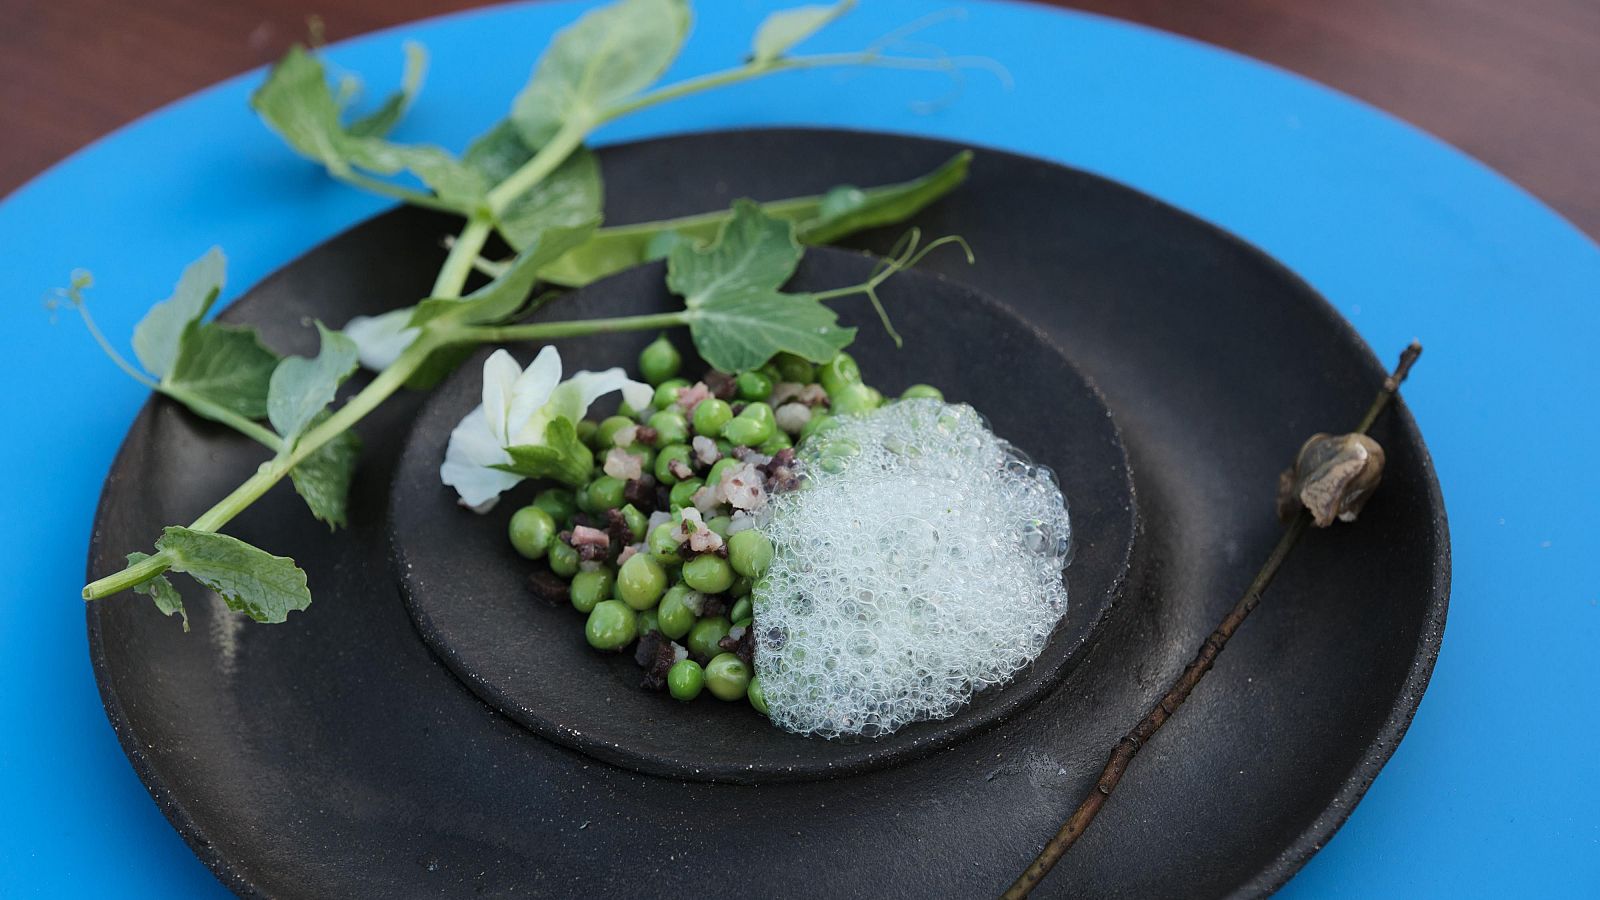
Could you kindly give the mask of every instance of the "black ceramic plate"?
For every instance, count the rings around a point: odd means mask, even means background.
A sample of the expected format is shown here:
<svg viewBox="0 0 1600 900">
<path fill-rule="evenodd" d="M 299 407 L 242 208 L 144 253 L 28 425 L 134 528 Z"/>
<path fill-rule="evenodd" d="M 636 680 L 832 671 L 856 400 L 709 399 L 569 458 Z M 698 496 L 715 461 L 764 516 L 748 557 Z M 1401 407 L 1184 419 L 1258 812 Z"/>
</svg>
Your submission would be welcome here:
<svg viewBox="0 0 1600 900">
<path fill-rule="evenodd" d="M 1121 595 L 1105 616 L 1067 625 L 1040 666 L 953 724 L 927 723 L 890 753 L 800 749 L 812 762 L 842 751 L 856 774 L 821 778 L 815 766 L 773 767 L 736 785 L 665 776 L 693 747 L 662 763 L 631 746 L 555 739 L 497 673 L 471 688 L 455 674 L 475 669 L 465 656 L 441 663 L 413 625 L 390 552 L 391 519 L 401 558 L 415 554 L 406 523 L 422 527 L 434 501 L 392 490 L 404 443 L 422 454 L 447 415 L 403 397 L 362 425 L 367 444 L 349 531 L 331 538 L 312 524 L 288 488 L 277 489 L 230 527 L 239 537 L 296 557 L 310 573 L 318 603 L 282 627 L 245 623 L 198 590 L 187 595 L 196 632 L 187 636 L 145 602 L 125 597 L 88 607 L 90 649 L 109 717 L 142 780 L 196 853 L 234 890 L 280 896 L 505 895 L 979 896 L 998 893 L 1027 862 L 1097 773 L 1111 744 L 1157 696 L 1246 583 L 1277 535 L 1271 511 L 1276 474 L 1309 432 L 1349 427 L 1382 379 L 1382 366 L 1329 306 L 1278 264 L 1226 234 L 1123 186 L 1043 162 L 982 150 L 967 186 L 918 217 L 927 231 L 968 236 L 981 258 L 973 269 L 936 257 L 928 267 L 993 299 L 958 342 L 935 336 L 907 298 L 899 318 L 974 372 L 957 380 L 969 392 L 993 378 L 1036 387 L 1060 443 L 1025 448 L 1044 458 L 1105 428 L 1082 418 L 1096 396 L 1111 412 L 1132 478 L 1133 511 L 1073 502 L 1076 521 L 1106 516 L 1103 547 L 1118 548 L 1118 523 L 1138 521 L 1122 590 L 1113 571 L 1073 595 L 1080 611 Z M 1315 533 L 1297 549 L 1263 605 L 1180 714 L 1147 747 L 1095 826 L 1046 882 L 1040 896 L 1198 897 L 1265 894 L 1288 878 L 1342 823 L 1403 734 L 1427 681 L 1443 626 L 1449 579 L 1443 505 L 1420 434 L 1401 405 L 1375 429 L 1390 455 L 1384 485 L 1356 526 Z M 701 211 L 743 195 L 768 198 L 913 177 L 958 149 L 936 141 L 832 131 L 757 131 L 656 140 L 602 151 L 613 223 Z M 339 322 L 421 296 L 438 264 L 446 219 L 403 209 L 339 236 L 259 285 L 224 315 L 258 323 L 280 350 L 312 351 L 304 316 Z M 254 468 L 259 449 L 159 401 L 137 419 L 108 479 L 90 550 L 90 572 L 106 572 L 172 522 L 189 520 Z M 570 301 L 566 314 L 658 300 L 652 281 L 639 273 Z M 818 253 L 802 277 L 839 278 L 853 260 Z M 887 385 L 917 379 L 923 360 L 872 376 Z M 856 247 L 884 251 L 899 230 L 859 235 Z M 1117 479 L 1073 473 L 1095 499 Z M 470 395 L 465 373 L 433 401 Z M 750 722 L 726 717 L 713 726 L 724 737 Z M 732 759 L 729 745 L 707 744 L 708 759 Z M 446 655 L 467 645 L 433 636 Z M 572 727 L 616 728 L 597 718 Z M 961 288 L 941 283 L 939 303 Z"/>
</svg>

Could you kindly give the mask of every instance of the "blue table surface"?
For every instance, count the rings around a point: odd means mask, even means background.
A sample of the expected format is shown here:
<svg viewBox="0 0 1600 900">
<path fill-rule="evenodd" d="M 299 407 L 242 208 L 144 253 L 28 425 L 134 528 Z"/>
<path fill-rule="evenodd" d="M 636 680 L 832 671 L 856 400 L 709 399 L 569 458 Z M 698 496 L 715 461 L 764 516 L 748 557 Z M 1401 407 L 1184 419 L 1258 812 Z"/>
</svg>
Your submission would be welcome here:
<svg viewBox="0 0 1600 900">
<path fill-rule="evenodd" d="M 1344 828 L 1285 889 L 1286 896 L 1600 895 L 1600 735 L 1595 696 L 1600 663 L 1600 548 L 1583 519 L 1600 505 L 1596 476 L 1600 250 L 1556 214 L 1478 162 L 1389 116 L 1311 82 L 1221 50 L 1124 23 L 1012 3 L 870 3 L 806 46 L 806 50 L 854 49 L 907 22 L 930 17 L 917 39 L 1002 62 L 1014 84 L 974 70 L 956 94 L 941 74 L 877 71 L 794 73 L 652 110 L 606 128 L 599 143 L 735 125 L 819 124 L 915 133 L 1013 149 L 1106 174 L 1211 220 L 1266 249 L 1323 292 L 1386 360 L 1414 336 L 1429 346 L 1406 395 L 1433 453 L 1448 505 L 1456 563 L 1450 618 L 1434 678 L 1408 736 Z M 88 659 L 79 590 L 90 523 L 103 476 L 146 391 L 119 375 L 69 316 L 54 325 L 39 301 L 80 265 L 97 276 L 92 303 L 106 331 L 122 344 L 149 303 L 166 296 L 181 265 L 217 243 L 231 256 L 230 297 L 344 227 L 380 211 L 385 202 L 334 184 L 267 133 L 246 107 L 259 71 L 215 86 L 124 128 L 66 160 L 0 204 L 7 423 L 21 433 L 0 444 L 0 469 L 14 474 L 0 531 L 11 555 L 0 640 L 0 798 L 0 894 L 24 896 L 222 894 L 166 822 L 123 757 L 101 708 Z M 404 26 L 329 48 L 336 64 L 366 75 L 373 97 L 397 81 L 403 39 L 424 41 L 434 58 L 427 89 L 396 137 L 459 147 L 504 111 L 546 37 L 588 4 L 511 5 Z M 758 20 L 776 3 L 722 2 L 697 23 L 672 79 L 737 63 Z"/>
</svg>

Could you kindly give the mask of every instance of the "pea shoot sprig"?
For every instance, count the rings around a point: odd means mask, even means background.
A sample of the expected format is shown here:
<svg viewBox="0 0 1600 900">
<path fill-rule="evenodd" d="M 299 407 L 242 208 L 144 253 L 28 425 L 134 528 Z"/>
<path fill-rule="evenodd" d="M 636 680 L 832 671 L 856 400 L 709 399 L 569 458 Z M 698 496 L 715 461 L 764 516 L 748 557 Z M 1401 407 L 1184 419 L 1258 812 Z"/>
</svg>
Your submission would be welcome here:
<svg viewBox="0 0 1600 900">
<path fill-rule="evenodd" d="M 289 145 L 341 181 L 406 203 L 461 215 L 465 220 L 426 299 L 340 332 L 316 322 L 322 344 L 316 357 L 278 357 L 250 327 L 206 321 L 224 285 L 225 257 L 215 248 L 187 267 L 170 298 L 155 305 L 133 332 L 134 365 L 101 334 L 83 300 L 91 279 L 78 272 L 57 300 L 79 312 L 91 334 L 118 367 L 153 390 L 258 442 L 272 453 L 248 478 L 191 523 L 166 527 L 150 553 L 129 553 L 127 566 L 84 587 L 86 601 L 130 590 L 149 596 L 163 613 L 187 617 L 168 572 L 185 572 L 257 622 L 280 622 L 312 601 L 305 573 L 290 561 L 220 532 L 222 528 L 287 476 L 317 519 L 336 529 L 347 521 L 347 494 L 361 448 L 354 426 L 401 388 L 436 384 L 481 342 L 547 341 L 610 332 L 687 327 L 702 358 L 725 372 L 756 368 L 781 351 L 823 362 L 852 341 L 855 329 L 841 327 L 827 301 L 864 294 L 891 329 L 876 288 L 950 237 L 921 246 L 915 232 L 861 284 L 812 294 L 783 292 L 806 244 L 827 243 L 864 228 L 902 221 L 965 180 L 968 153 L 913 181 L 866 189 L 843 185 L 823 194 L 759 204 L 740 200 L 729 210 L 623 227 L 600 228 L 603 190 L 599 165 L 583 143 L 595 129 L 626 114 L 703 91 L 785 71 L 854 64 L 950 72 L 960 61 L 885 55 L 878 46 L 856 53 L 795 56 L 789 51 L 851 8 L 853 1 L 774 13 L 756 31 L 748 60 L 737 68 L 654 87 L 680 50 L 690 22 L 686 0 L 622 0 L 587 14 L 556 35 L 507 115 L 457 157 L 437 146 L 397 144 L 384 137 L 410 106 L 423 79 L 427 57 L 410 45 L 402 87 L 373 113 L 348 121 L 319 59 L 298 47 L 289 51 L 252 97 L 252 106 Z M 679 311 L 604 319 L 520 323 L 556 294 L 532 296 L 538 283 L 575 288 L 640 262 L 665 256 L 670 288 L 685 300 Z M 341 405 L 336 396 L 361 362 L 375 363 L 378 373 Z M 496 233 L 516 252 L 507 262 L 488 262 L 481 253 Z M 474 270 L 492 276 L 487 285 L 465 292 Z"/>
</svg>

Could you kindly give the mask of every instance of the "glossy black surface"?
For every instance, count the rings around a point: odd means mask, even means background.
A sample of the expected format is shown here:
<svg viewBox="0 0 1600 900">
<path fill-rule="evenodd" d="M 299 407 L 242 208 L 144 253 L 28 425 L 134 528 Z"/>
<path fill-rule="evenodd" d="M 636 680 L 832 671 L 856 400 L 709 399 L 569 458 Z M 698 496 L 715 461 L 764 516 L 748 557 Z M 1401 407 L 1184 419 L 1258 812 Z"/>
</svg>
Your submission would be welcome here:
<svg viewBox="0 0 1600 900">
<path fill-rule="evenodd" d="M 746 786 L 688 782 L 635 773 L 539 737 L 484 704 L 426 649 L 405 610 L 388 557 L 387 496 L 417 398 L 403 398 L 363 424 L 367 444 L 349 532 L 329 538 L 284 484 L 229 527 L 237 536 L 298 558 L 309 572 L 318 602 L 282 627 L 254 626 L 186 587 L 195 634 L 133 596 L 88 606 L 89 646 L 109 716 L 141 778 L 198 855 L 236 891 L 286 896 L 503 895 L 977 896 L 998 893 L 1037 850 L 1092 781 L 1113 742 L 1161 692 L 1251 576 L 1277 535 L 1271 510 L 1275 476 L 1310 431 L 1348 429 L 1382 379 L 1382 366 L 1314 292 L 1256 250 L 1152 199 L 1092 175 L 984 150 L 966 187 L 917 218 L 931 232 L 967 235 L 981 258 L 974 269 L 936 258 L 929 266 L 1000 299 L 1059 346 L 1102 392 L 1128 450 L 1142 524 L 1126 591 L 1070 673 L 1046 695 L 1001 724 L 920 759 L 849 778 Z M 1448 546 L 1442 502 L 1422 440 L 1401 405 L 1374 429 L 1390 458 L 1384 485 L 1355 526 L 1314 533 L 1296 550 L 1263 603 L 1183 710 L 1145 749 L 1096 824 L 1046 882 L 1039 896 L 1195 897 L 1263 894 L 1285 881 L 1342 823 L 1405 731 L 1437 654 L 1448 594 Z M 956 149 L 939 142 L 858 133 L 772 131 L 688 136 L 603 150 L 612 222 L 697 212 L 745 194 L 768 198 L 915 176 Z M 448 220 L 399 210 L 335 239 L 256 287 L 228 316 L 263 323 L 280 350 L 311 351 L 308 314 L 333 322 L 413 301 L 430 283 Z M 108 478 L 88 563 L 95 575 L 119 566 L 124 552 L 148 548 L 163 524 L 191 519 L 254 469 L 260 449 L 159 401 L 138 419 Z M 973 334 L 971 365 L 1000 368 L 1010 362 Z M 899 233 L 889 228 L 852 241 L 881 252 Z"/>
<path fill-rule="evenodd" d="M 688 707 L 639 688 L 641 671 L 629 654 L 599 654 L 587 645 L 577 611 L 532 599 L 524 579 L 543 565 L 519 558 L 505 538 L 508 520 L 543 484 L 527 482 L 508 492 L 490 515 L 478 517 L 460 508 L 437 476 L 451 429 L 481 401 L 483 349 L 428 398 L 402 454 L 390 506 L 396 568 L 410 610 L 429 646 L 485 700 L 539 734 L 631 769 L 683 779 L 754 783 L 854 773 L 923 755 L 1017 712 L 1062 677 L 1123 588 L 1136 526 L 1132 485 L 1122 448 L 1104 403 L 1055 345 L 1000 304 L 951 279 L 911 271 L 886 284 L 880 296 L 897 315 L 905 347 L 898 350 L 865 300 L 836 302 L 842 322 L 859 328 L 853 351 L 868 382 L 892 395 L 917 382 L 937 383 L 950 400 L 976 403 L 997 432 L 1058 473 L 1073 516 L 1074 557 L 1068 571 L 1069 613 L 1040 657 L 1009 686 L 984 693 L 950 720 L 918 723 L 882 738 L 831 741 L 790 736 L 771 727 L 744 702 L 727 704 L 706 696 Z M 665 266 L 657 263 L 605 279 L 539 312 L 544 320 L 644 314 L 682 308 L 665 286 Z M 631 333 L 558 342 L 565 371 L 629 367 L 655 333 Z M 860 253 L 824 248 L 809 251 L 789 290 L 820 290 L 859 283 L 870 275 L 873 259 Z M 972 335 L 982 334 L 986 352 L 1008 360 L 1004 366 L 973 365 Z M 704 371 L 685 335 L 678 335 L 691 378 Z M 532 348 L 512 348 L 525 365 Z"/>
</svg>

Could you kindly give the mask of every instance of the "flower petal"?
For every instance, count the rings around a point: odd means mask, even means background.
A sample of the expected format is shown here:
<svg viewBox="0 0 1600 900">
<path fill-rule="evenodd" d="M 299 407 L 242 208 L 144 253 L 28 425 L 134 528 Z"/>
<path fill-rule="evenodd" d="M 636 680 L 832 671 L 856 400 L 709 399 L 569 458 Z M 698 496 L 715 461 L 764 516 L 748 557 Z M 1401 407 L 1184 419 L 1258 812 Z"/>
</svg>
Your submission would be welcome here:
<svg viewBox="0 0 1600 900">
<path fill-rule="evenodd" d="M 541 350 L 515 383 L 508 417 L 507 434 L 521 436 L 521 432 L 536 412 L 547 403 L 560 381 L 562 368 L 560 355 L 554 346 L 547 345 Z M 542 438 L 542 434 L 534 437 Z"/>
<path fill-rule="evenodd" d="M 410 307 L 391 311 L 375 317 L 359 316 L 351 319 L 343 328 L 343 333 L 356 343 L 360 364 L 372 371 L 380 371 L 392 364 L 416 338 L 421 330 L 407 326 L 414 310 Z"/>
<path fill-rule="evenodd" d="M 512 460 L 493 435 L 484 407 L 480 406 L 464 417 L 451 434 L 445 459 L 440 468 L 440 476 L 443 483 L 457 490 L 461 504 L 480 513 L 489 512 L 501 493 L 523 480 L 520 476 L 492 468 L 496 464 L 508 463 Z"/>
<path fill-rule="evenodd" d="M 547 409 L 553 407 L 553 414 L 566 417 L 575 423 L 582 419 L 587 413 L 589 406 L 598 398 L 614 391 L 621 391 L 626 402 L 638 410 L 650 405 L 654 390 L 646 384 L 629 379 L 623 369 L 614 367 L 600 372 L 582 371 L 575 373 L 552 393 Z"/>
<path fill-rule="evenodd" d="M 516 382 L 523 372 L 521 367 L 506 349 L 498 349 L 486 360 L 483 367 L 482 410 L 486 416 L 488 428 L 498 447 L 511 446 L 509 423 Z"/>
</svg>

